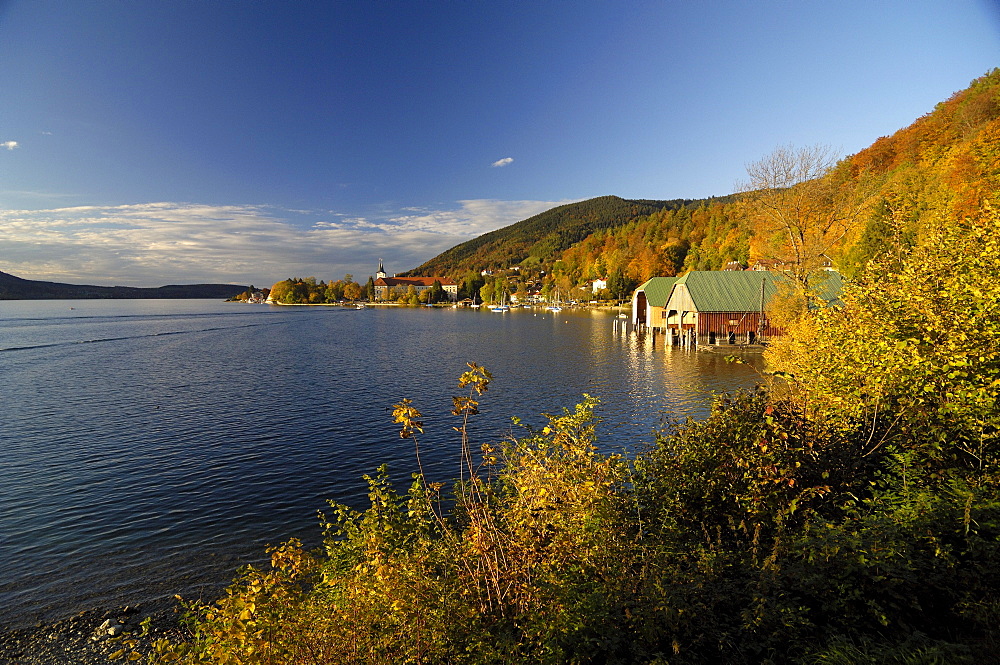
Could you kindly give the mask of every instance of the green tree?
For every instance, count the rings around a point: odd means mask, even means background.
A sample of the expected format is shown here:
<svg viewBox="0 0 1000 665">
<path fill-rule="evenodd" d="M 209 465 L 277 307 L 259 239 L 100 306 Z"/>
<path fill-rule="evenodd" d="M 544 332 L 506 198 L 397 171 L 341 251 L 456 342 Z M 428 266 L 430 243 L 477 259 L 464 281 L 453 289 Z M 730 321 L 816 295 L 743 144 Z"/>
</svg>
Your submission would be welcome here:
<svg viewBox="0 0 1000 665">
<path fill-rule="evenodd" d="M 274 302 L 285 304 L 290 304 L 299 302 L 299 281 L 289 278 L 273 285 L 271 289 L 271 297 Z"/>
<path fill-rule="evenodd" d="M 427 301 L 432 304 L 441 302 L 448 299 L 440 280 L 435 279 L 431 287 L 428 291 Z"/>
<path fill-rule="evenodd" d="M 495 285 L 493 281 L 487 281 L 479 290 L 479 295 L 483 303 L 492 304 L 496 296 L 495 291 Z"/>
<path fill-rule="evenodd" d="M 637 288 L 638 284 L 623 273 L 621 269 L 616 269 L 608 276 L 607 285 L 607 289 L 615 300 L 626 300 L 630 298 L 633 291 Z"/>
<path fill-rule="evenodd" d="M 470 299 L 474 297 L 480 297 L 480 290 L 485 284 L 485 279 L 480 273 L 473 271 L 468 271 L 462 280 L 459 289 L 459 299 Z"/>
</svg>

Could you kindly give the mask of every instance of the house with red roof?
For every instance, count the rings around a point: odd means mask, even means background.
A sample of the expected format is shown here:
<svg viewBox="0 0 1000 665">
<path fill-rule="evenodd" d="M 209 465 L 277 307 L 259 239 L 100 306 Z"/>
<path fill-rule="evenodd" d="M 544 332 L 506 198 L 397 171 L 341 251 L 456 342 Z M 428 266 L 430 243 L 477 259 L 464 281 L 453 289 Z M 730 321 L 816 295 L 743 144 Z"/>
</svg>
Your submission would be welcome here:
<svg viewBox="0 0 1000 665">
<path fill-rule="evenodd" d="M 439 283 L 451 302 L 457 301 L 458 289 L 458 284 L 452 280 L 442 277 L 388 277 L 385 272 L 382 261 L 380 259 L 379 267 L 374 281 L 375 299 L 384 301 L 395 300 L 399 291 L 406 292 L 411 285 L 417 293 L 431 289 L 435 282 Z"/>
</svg>

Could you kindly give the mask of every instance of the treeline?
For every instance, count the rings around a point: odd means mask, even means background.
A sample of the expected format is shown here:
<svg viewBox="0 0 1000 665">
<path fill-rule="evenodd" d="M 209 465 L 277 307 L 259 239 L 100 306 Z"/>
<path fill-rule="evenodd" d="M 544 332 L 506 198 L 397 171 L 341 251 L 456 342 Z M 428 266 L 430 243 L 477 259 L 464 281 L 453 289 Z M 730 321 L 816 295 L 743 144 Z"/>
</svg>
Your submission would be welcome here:
<svg viewBox="0 0 1000 665">
<path fill-rule="evenodd" d="M 720 200 L 700 203 L 697 207 L 660 211 L 615 228 L 593 233 L 581 242 L 565 251 L 552 265 L 550 273 L 557 279 L 561 277 L 570 285 L 617 275 L 634 285 L 654 276 L 673 276 L 688 270 L 719 270 L 732 261 L 748 266 L 750 233 L 733 212 L 733 203 Z"/>
<path fill-rule="evenodd" d="M 273 285 L 270 290 L 270 298 L 275 302 L 283 304 L 330 304 L 344 302 L 353 302 L 362 298 L 371 299 L 374 295 L 374 288 L 372 279 L 364 286 L 354 281 L 352 275 L 347 274 L 343 279 L 327 283 L 321 279 L 318 283 L 315 277 L 299 278 L 289 278 Z"/>
<path fill-rule="evenodd" d="M 495 303 L 513 298 L 524 303 L 531 295 L 539 295 L 545 302 L 566 301 L 588 302 L 592 300 L 611 302 L 627 300 L 638 284 L 618 271 L 612 272 L 606 279 L 607 287 L 595 291 L 586 284 L 567 279 L 561 274 L 546 275 L 541 269 L 530 264 L 519 266 L 517 270 L 508 270 L 485 276 L 477 272 L 469 271 L 459 281 L 458 298 L 474 300 L 479 303 Z"/>
<path fill-rule="evenodd" d="M 329 282 L 317 281 L 315 277 L 299 278 L 289 278 L 273 285 L 270 290 L 270 300 L 282 304 L 332 304 L 354 302 L 361 300 L 372 301 L 376 300 L 376 292 L 373 276 L 363 285 L 353 280 L 353 275 L 347 274 L 343 279 Z M 444 302 L 449 300 L 449 296 L 439 281 L 435 280 L 431 288 L 418 290 L 413 285 L 392 287 L 382 300 L 411 305 Z"/>
<path fill-rule="evenodd" d="M 812 310 L 768 354 L 773 380 L 756 391 L 718 398 L 708 419 L 666 427 L 633 459 L 597 452 L 593 398 L 554 416 L 539 430 L 516 423 L 516 437 L 500 442 L 473 440 L 469 429 L 493 377 L 474 363 L 460 378 L 455 404 L 455 483 L 416 474 L 408 492 L 397 493 L 383 469 L 368 480 L 371 507 L 362 512 L 338 504 L 322 521 L 324 545 L 309 553 L 295 540 L 273 549 L 270 569 L 247 569 L 217 603 L 191 606 L 193 634 L 187 643 L 158 642 L 160 662 L 463 663 L 775 663 L 995 663 L 1000 652 L 1000 279 L 1000 214 L 988 200 L 975 213 L 955 219 L 943 214 L 904 254 L 879 258 L 856 277 L 838 308 Z M 418 404 L 403 399 L 392 411 L 402 437 L 413 440 L 417 467 L 424 425 Z"/>
</svg>

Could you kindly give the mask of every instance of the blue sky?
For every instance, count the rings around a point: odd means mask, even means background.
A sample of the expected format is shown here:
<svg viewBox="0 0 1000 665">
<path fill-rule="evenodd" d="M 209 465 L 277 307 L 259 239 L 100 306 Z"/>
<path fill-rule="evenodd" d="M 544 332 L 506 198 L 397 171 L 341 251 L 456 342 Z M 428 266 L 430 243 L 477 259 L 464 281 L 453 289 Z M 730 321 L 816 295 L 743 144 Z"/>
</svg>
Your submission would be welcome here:
<svg viewBox="0 0 1000 665">
<path fill-rule="evenodd" d="M 697 198 L 731 193 L 748 164 L 782 145 L 828 144 L 846 156 L 905 126 L 1000 63 L 1000 7 L 984 0 L 740 0 L 633 2 L 282 2 L 266 0 L 57 0 L 0 0 L 0 270 L 34 280 L 145 286 L 208 281 L 266 285 L 290 276 L 367 278 L 382 257 L 389 272 L 407 270 L 453 245 L 562 203 L 609 194 L 632 198 Z"/>
</svg>

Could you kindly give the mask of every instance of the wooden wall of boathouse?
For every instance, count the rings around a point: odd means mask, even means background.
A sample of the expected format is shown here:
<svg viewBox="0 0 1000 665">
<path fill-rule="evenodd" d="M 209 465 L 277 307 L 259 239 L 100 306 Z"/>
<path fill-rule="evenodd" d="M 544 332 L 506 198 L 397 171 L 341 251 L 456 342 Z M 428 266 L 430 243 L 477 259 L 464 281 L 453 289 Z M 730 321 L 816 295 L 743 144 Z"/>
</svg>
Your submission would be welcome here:
<svg viewBox="0 0 1000 665">
<path fill-rule="evenodd" d="M 761 316 L 759 312 L 699 312 L 698 317 L 698 344 L 747 344 L 758 343 L 779 337 L 784 334 L 784 330 L 772 325 L 765 315 L 764 320 L 763 340 L 760 339 L 760 320 Z"/>
</svg>

